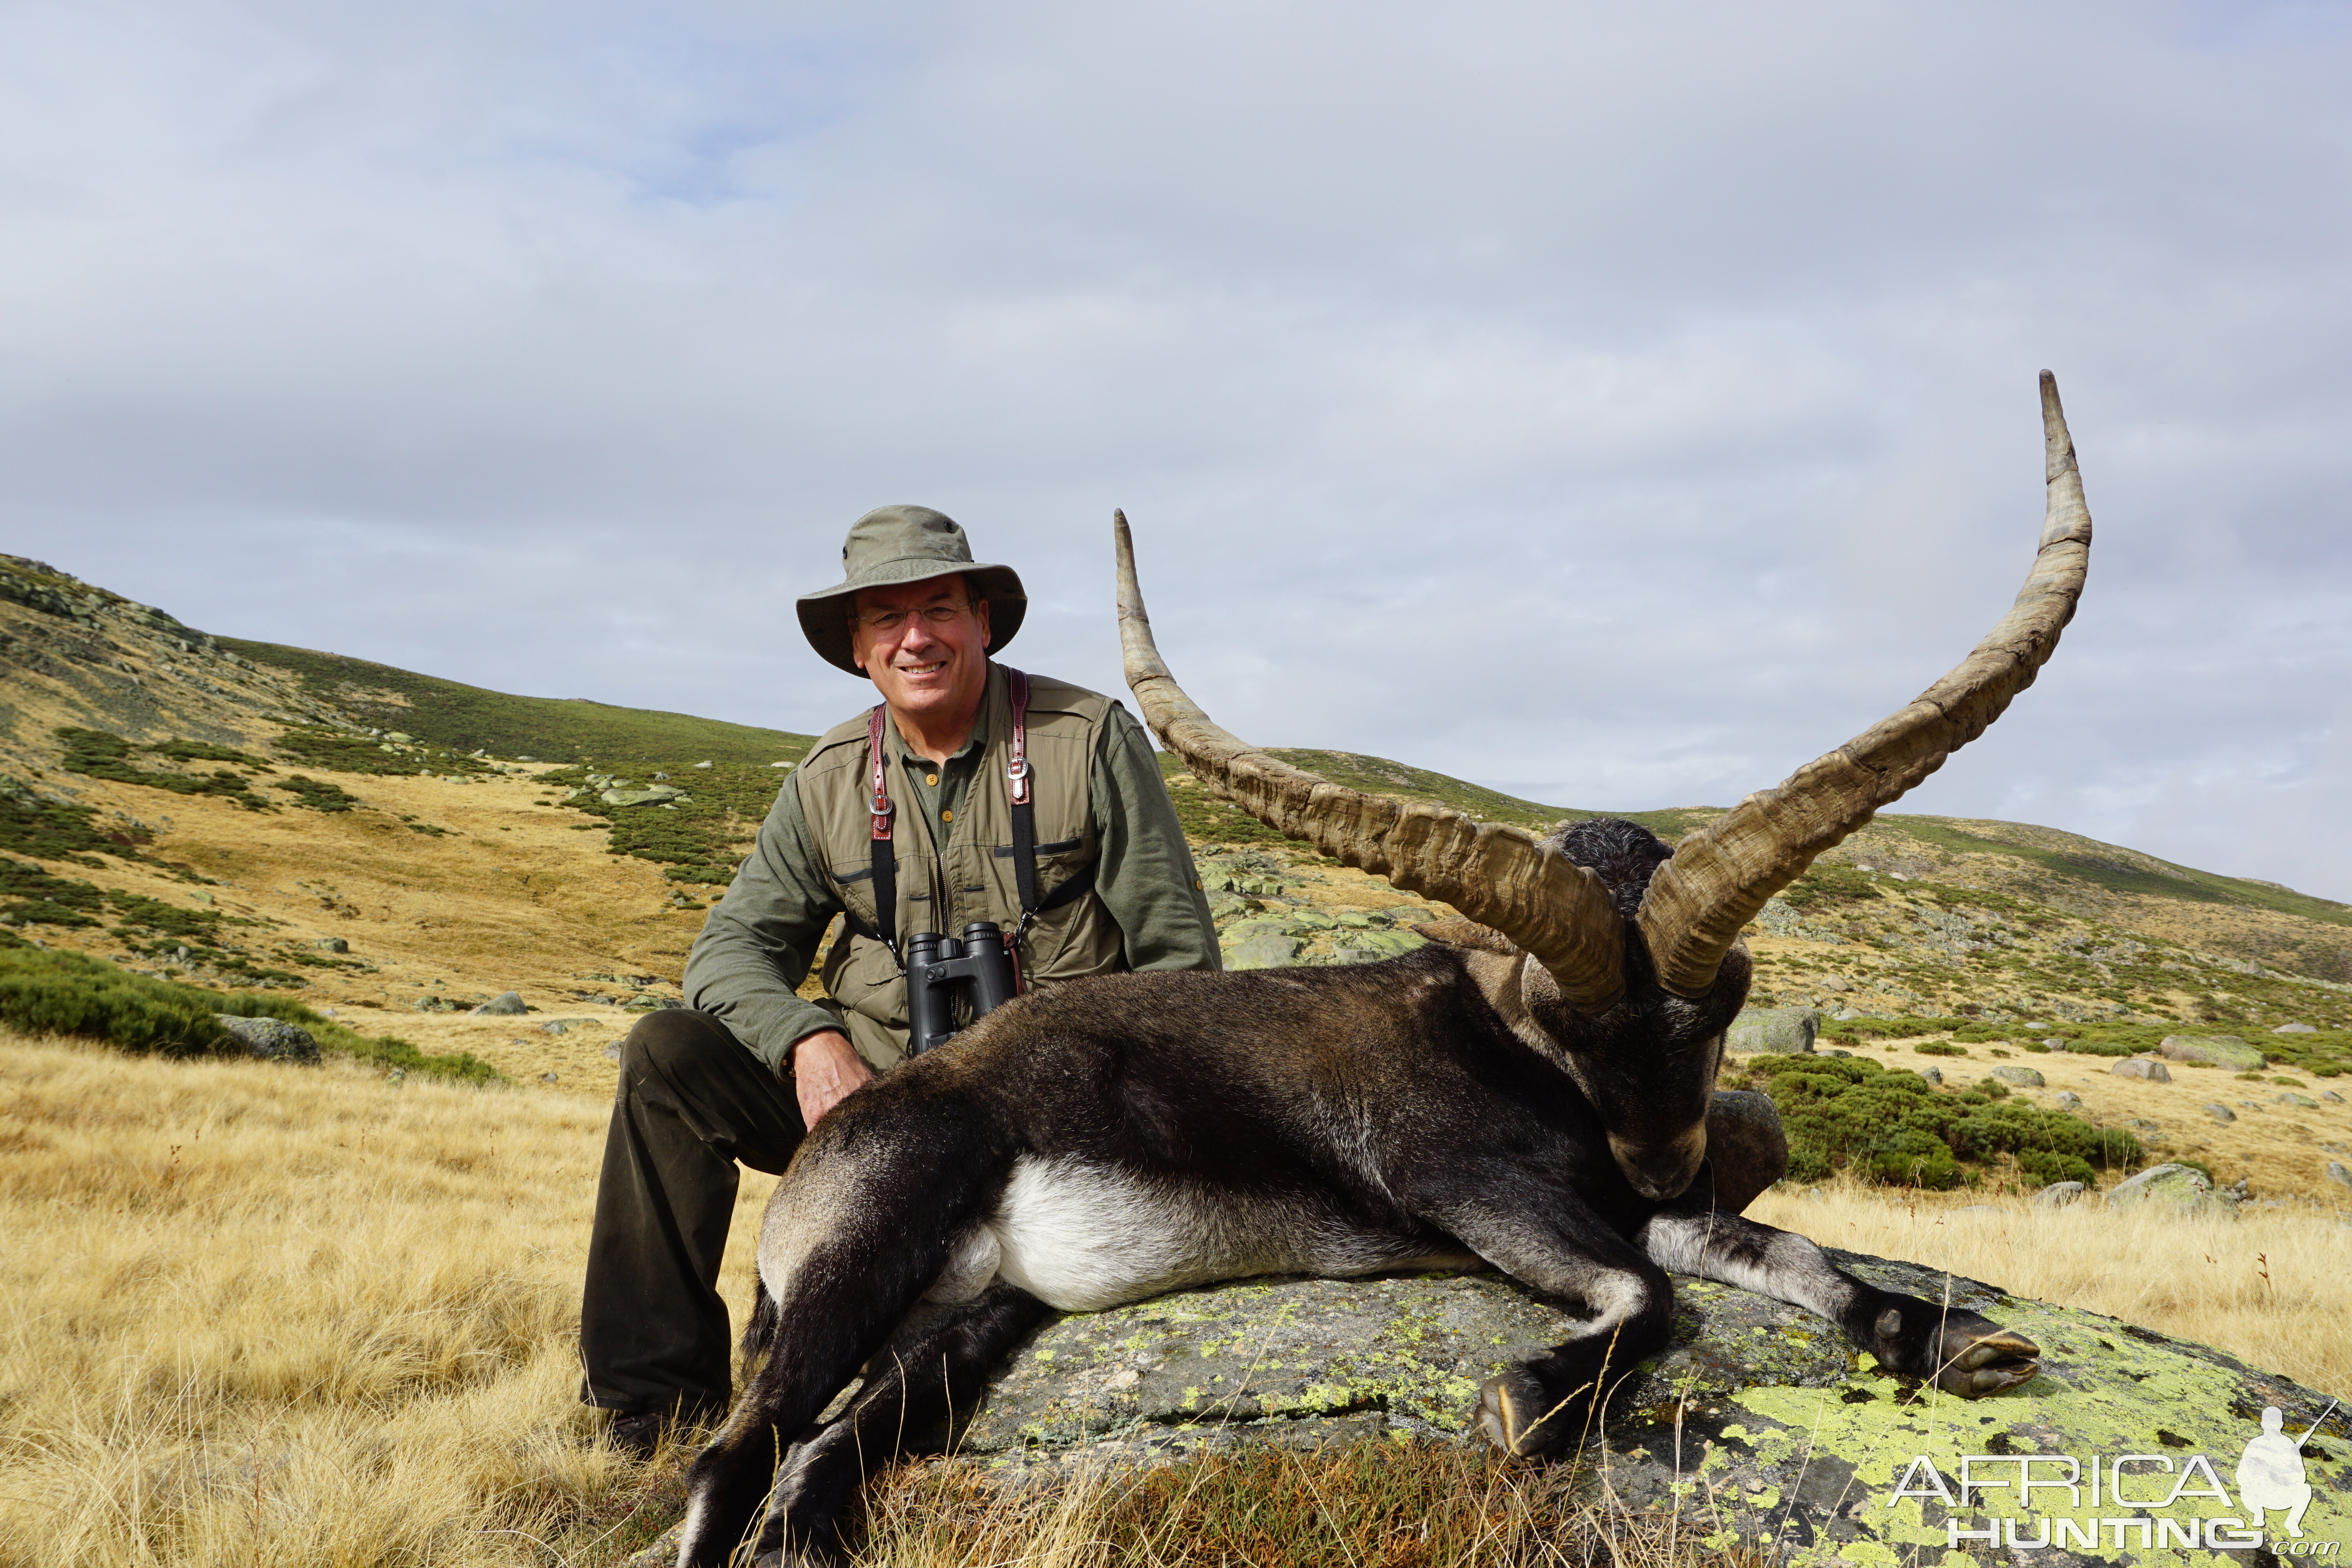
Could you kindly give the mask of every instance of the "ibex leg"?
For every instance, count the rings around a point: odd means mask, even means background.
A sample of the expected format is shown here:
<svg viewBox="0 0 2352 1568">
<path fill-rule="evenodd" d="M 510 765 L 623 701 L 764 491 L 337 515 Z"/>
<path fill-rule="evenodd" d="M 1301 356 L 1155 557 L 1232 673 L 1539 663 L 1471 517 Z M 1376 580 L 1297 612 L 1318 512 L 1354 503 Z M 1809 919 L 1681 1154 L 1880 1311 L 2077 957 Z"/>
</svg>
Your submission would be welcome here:
<svg viewBox="0 0 2352 1568">
<path fill-rule="evenodd" d="M 1972 1312 L 1878 1289 L 1834 1267 L 1811 1240 L 1719 1210 L 1679 1202 L 1653 1215 L 1637 1236 L 1642 1247 L 1659 1266 L 1745 1289 L 1808 1309 L 1839 1324 L 1850 1337 L 1894 1372 L 1935 1382 L 1947 1392 L 1969 1398 L 1999 1392 L 2028 1381 L 2038 1368 L 2038 1348 L 2032 1342 Z"/>
</svg>

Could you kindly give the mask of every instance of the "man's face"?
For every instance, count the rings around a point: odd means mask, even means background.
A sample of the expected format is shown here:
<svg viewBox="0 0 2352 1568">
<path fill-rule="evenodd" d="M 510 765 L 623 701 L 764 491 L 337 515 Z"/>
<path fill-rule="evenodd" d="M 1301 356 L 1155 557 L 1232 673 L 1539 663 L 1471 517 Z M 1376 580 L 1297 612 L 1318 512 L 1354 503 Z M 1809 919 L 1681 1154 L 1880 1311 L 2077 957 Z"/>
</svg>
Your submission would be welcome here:
<svg viewBox="0 0 2352 1568">
<path fill-rule="evenodd" d="M 856 596 L 852 633 L 855 661 L 873 680 L 892 710 L 919 721 L 950 718 L 975 708 L 986 679 L 986 651 L 990 639 L 988 605 L 971 596 L 961 574 L 892 587 L 860 590 Z"/>
</svg>

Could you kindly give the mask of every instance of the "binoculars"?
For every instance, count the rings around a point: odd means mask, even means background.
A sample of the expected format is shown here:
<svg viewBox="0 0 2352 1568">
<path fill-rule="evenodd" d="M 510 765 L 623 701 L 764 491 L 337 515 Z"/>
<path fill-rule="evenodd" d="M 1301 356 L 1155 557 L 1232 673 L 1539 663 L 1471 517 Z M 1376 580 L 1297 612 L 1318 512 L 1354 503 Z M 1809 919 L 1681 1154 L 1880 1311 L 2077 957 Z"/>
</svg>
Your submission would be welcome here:
<svg viewBox="0 0 2352 1568">
<path fill-rule="evenodd" d="M 961 940 L 932 932 L 915 933 L 907 940 L 905 963 L 910 1026 L 908 1056 L 919 1055 L 944 1044 L 956 1031 L 955 1006 L 960 988 L 968 985 L 971 1017 L 976 1019 L 1013 998 L 1016 986 L 1013 964 L 998 924 L 976 921 L 966 925 Z"/>
</svg>

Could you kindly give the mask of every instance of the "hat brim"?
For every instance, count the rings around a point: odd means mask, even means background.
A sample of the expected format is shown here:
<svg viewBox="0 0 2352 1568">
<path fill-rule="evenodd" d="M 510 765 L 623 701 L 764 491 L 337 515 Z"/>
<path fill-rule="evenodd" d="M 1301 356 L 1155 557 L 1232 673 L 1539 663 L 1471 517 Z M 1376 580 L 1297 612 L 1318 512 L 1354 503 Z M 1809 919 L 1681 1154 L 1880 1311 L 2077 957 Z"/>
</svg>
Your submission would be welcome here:
<svg viewBox="0 0 2352 1568">
<path fill-rule="evenodd" d="M 810 646 L 829 663 L 853 675 L 864 676 L 855 658 L 847 615 L 856 594 L 862 589 L 892 586 L 949 575 L 962 575 L 990 609 L 990 654 L 998 653 L 1012 641 L 1025 617 L 1026 595 L 1017 574 L 1010 566 L 941 562 L 937 556 L 919 556 L 880 563 L 856 580 L 799 597 L 796 604 L 799 619 Z"/>
</svg>

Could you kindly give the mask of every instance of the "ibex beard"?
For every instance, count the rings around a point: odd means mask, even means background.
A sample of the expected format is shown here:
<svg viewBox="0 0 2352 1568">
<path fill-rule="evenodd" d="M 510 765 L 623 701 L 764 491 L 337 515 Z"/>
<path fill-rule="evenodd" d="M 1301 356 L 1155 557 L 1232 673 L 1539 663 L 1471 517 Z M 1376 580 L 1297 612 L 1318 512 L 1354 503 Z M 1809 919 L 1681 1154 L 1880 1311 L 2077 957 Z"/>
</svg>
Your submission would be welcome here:
<svg viewBox="0 0 2352 1568">
<path fill-rule="evenodd" d="M 1385 963 L 1336 968 L 1098 976 L 1021 997 L 843 1101 L 805 1141 L 772 1196 L 760 1237 L 751 1384 L 691 1471 L 681 1563 L 723 1564 L 747 1541 L 760 1562 L 829 1555 L 856 1489 L 913 1434 L 973 1411 L 992 1365 L 1050 1310 L 1092 1310 L 1207 1282 L 1281 1272 L 1349 1277 L 1401 1269 L 1491 1266 L 1583 1310 L 1570 1338 L 1487 1381 L 1471 1415 L 1478 1431 L 1517 1458 L 1553 1455 L 1588 1433 L 1614 1376 L 1666 1342 L 1673 1269 L 1758 1291 L 1828 1317 L 1885 1366 L 1966 1398 L 2000 1393 L 2035 1374 L 2038 1348 L 1986 1319 L 1874 1288 L 1834 1268 L 1808 1239 L 1746 1220 L 1738 1211 L 1781 1173 L 1786 1147 L 1710 1113 L 1726 1029 L 1747 998 L 1751 965 L 1738 934 L 1773 894 L 1993 721 L 2053 649 L 2083 584 L 2092 529 L 2053 382 L 2043 374 L 2049 511 L 2032 572 L 2011 611 L 1958 668 L 1891 718 L 1669 847 L 1635 824 L 1599 818 L 1544 837 L 1342 789 L 1251 749 L 1213 725 L 1167 673 L 1145 616 L 1124 517 L 1115 526 L 1128 679 L 1150 724 L 1199 778 L 1276 827 L 1468 917 L 1425 928 L 1431 945 Z M 833 1420 L 816 1418 L 862 1367 L 866 1381 Z"/>
</svg>

